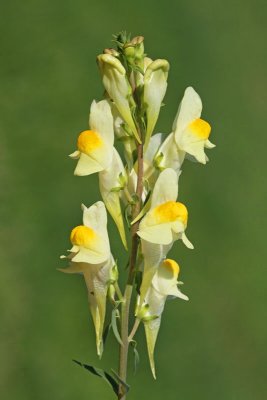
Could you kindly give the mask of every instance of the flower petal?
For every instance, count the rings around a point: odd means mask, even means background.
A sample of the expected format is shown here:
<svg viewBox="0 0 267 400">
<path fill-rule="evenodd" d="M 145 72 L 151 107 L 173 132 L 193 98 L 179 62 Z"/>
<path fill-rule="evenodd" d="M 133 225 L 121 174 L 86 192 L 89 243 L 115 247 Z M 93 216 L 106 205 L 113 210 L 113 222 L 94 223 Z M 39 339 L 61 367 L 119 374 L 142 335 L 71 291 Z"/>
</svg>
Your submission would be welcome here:
<svg viewBox="0 0 267 400">
<path fill-rule="evenodd" d="M 87 155 L 83 153 L 81 153 L 81 154 L 74 172 L 74 175 L 80 176 L 84 176 L 92 174 L 100 171 L 103 170 L 103 166 L 101 165 L 96 161 Z"/>
<path fill-rule="evenodd" d="M 88 208 L 84 205 L 82 203 L 83 217 L 83 224 L 88 227 L 92 228 L 95 231 L 103 238 L 106 243 L 107 241 L 107 251 L 109 251 L 109 244 L 107 228 L 107 214 L 105 206 L 103 202 L 99 201 L 94 204 Z"/>
<path fill-rule="evenodd" d="M 177 147 L 175 140 L 174 133 L 170 133 L 163 142 L 158 151 L 158 154 L 162 153 L 163 156 L 159 166 L 163 168 L 171 168 L 178 172 L 180 170 L 185 157 L 186 153 Z"/>
<path fill-rule="evenodd" d="M 106 299 L 108 286 L 107 285 L 108 279 L 109 281 L 110 271 L 114 263 L 112 255 L 109 260 L 100 268 L 95 267 L 97 266 L 92 266 L 84 271 L 84 276 L 88 292 L 88 297 L 90 309 L 94 324 L 95 325 L 97 353 L 100 358 L 103 351 L 103 344 L 102 340 L 105 317 L 106 309 Z"/>
<path fill-rule="evenodd" d="M 173 125 L 173 131 L 175 135 L 176 142 L 179 142 L 179 138 L 183 130 L 193 121 L 200 118 L 202 110 L 202 103 L 200 97 L 197 93 L 192 87 L 188 87 L 185 91 L 184 96 L 180 105 L 176 116 Z"/>
<path fill-rule="evenodd" d="M 144 300 L 148 290 L 151 285 L 152 280 L 159 266 L 172 246 L 172 242 L 170 245 L 161 245 L 148 242 L 149 241 L 141 240 L 142 248 L 142 252 L 144 259 L 144 266 L 142 282 L 140 290 L 140 299 L 139 303 L 141 307 Z"/>
<path fill-rule="evenodd" d="M 99 246 L 98 251 L 87 249 L 86 249 L 82 247 L 81 246 L 79 251 L 72 259 L 73 262 L 83 263 L 94 264 L 99 264 L 107 260 L 107 258 L 108 254 L 104 251 L 106 251 L 106 245 L 103 241 L 99 243 L 98 248 Z"/>
<path fill-rule="evenodd" d="M 62 272 L 69 274 L 82 273 L 84 273 L 83 272 L 85 268 L 85 264 L 81 263 L 76 263 L 72 262 L 67 268 L 58 268 L 59 271 Z"/>
<path fill-rule="evenodd" d="M 169 294 L 169 296 L 173 296 L 181 299 L 187 301 L 189 300 L 188 296 L 184 294 L 180 291 L 176 285 L 174 286 L 172 286 L 169 290 L 168 296 Z"/>
<path fill-rule="evenodd" d="M 81 154 L 82 153 L 78 150 L 75 151 L 69 155 L 70 158 L 75 159 L 79 159 L 79 158 Z"/>
<path fill-rule="evenodd" d="M 168 168 L 161 172 L 156 182 L 152 195 L 152 199 L 151 208 L 153 208 L 159 205 L 168 201 L 176 201 L 178 194 L 178 175 L 172 168 Z"/>
<path fill-rule="evenodd" d="M 146 297 L 146 302 L 149 306 L 148 311 L 149 315 L 153 318 L 150 320 L 144 321 L 144 325 L 147 345 L 148 352 L 151 370 L 153 375 L 154 379 L 156 379 L 155 367 L 154 356 L 154 352 L 157 338 L 160 327 L 161 321 L 161 315 L 163 311 L 166 299 L 166 296 L 161 295 L 151 287 Z M 153 317 L 157 317 L 154 320 Z"/>
<path fill-rule="evenodd" d="M 153 278 L 152 283 L 152 287 L 160 294 L 166 298 L 168 296 L 173 296 L 178 297 L 185 300 L 188 300 L 188 297 L 182 293 L 180 291 L 177 286 L 177 281 L 180 270 L 180 268 L 176 261 L 169 259 L 165 259 L 160 265 L 157 270 Z"/>
<path fill-rule="evenodd" d="M 113 157 L 111 165 L 109 169 L 102 171 L 99 175 L 99 181 L 100 191 L 103 199 L 108 210 L 115 222 L 119 231 L 124 246 L 127 250 L 127 244 L 124 225 L 120 201 L 120 191 L 112 191 L 112 189 L 120 185 L 120 183 L 118 179 L 120 175 L 125 176 L 125 171 L 121 159 L 116 149 L 113 147 Z"/>
<path fill-rule="evenodd" d="M 180 150 L 185 152 L 194 157 L 199 163 L 205 164 L 207 160 L 204 150 L 204 147 L 212 148 L 213 145 L 208 141 L 211 129 L 210 125 L 200 117 L 202 109 L 202 103 L 200 98 L 193 88 L 189 87 L 186 90 L 173 125 L 176 144 Z"/>
<path fill-rule="evenodd" d="M 146 337 L 147 346 L 149 359 L 151 371 L 154 378 L 155 380 L 156 378 L 156 374 L 154 356 L 154 352 L 157 338 L 160 327 L 161 319 L 161 317 L 157 317 L 159 318 L 150 321 L 144 322 L 145 333 Z"/>
<path fill-rule="evenodd" d="M 190 129 L 190 128 L 185 129 L 185 130 L 177 143 L 178 147 L 189 154 L 193 156 L 199 162 L 203 164 L 206 164 L 206 156 L 204 150 L 206 139 L 202 139 L 201 137 L 197 137 Z"/>
<path fill-rule="evenodd" d="M 111 108 L 107 100 L 103 100 L 98 102 L 94 101 L 92 102 L 90 111 L 89 120 L 89 125 L 92 130 L 98 132 L 99 134 L 108 145 L 111 149 L 113 147 L 114 139 L 113 121 L 113 117 L 111 112 Z"/>
<path fill-rule="evenodd" d="M 139 231 L 137 232 L 139 236 L 140 237 L 145 240 L 151 243 L 158 244 L 166 245 L 170 244 L 173 240 L 173 237 L 171 227 L 171 223 L 167 223 L 150 226 L 146 226 L 144 223 L 146 216 L 141 222 Z"/>
<path fill-rule="evenodd" d="M 152 243 L 167 245 L 180 238 L 180 234 L 186 229 L 188 217 L 188 213 L 187 209 L 185 205 L 179 202 L 172 201 L 168 201 L 154 208 L 148 212 L 142 220 L 139 226 L 139 230 L 137 233 L 140 237 Z"/>
<path fill-rule="evenodd" d="M 181 237 L 181 238 L 185 246 L 190 249 L 194 249 L 194 246 L 189 240 L 184 232 L 182 232 Z"/>
<path fill-rule="evenodd" d="M 208 140 L 205 141 L 205 146 L 207 149 L 211 149 L 217 146 Z"/>
<path fill-rule="evenodd" d="M 94 167 L 95 163 L 101 167 L 97 169 L 100 170 L 104 169 L 108 167 L 111 161 L 112 157 L 112 146 L 109 146 L 101 136 L 99 132 L 91 130 L 85 130 L 79 134 L 77 142 L 78 151 L 80 152 L 81 156 L 86 155 L 90 160 L 86 159 L 88 163 L 92 162 L 93 172 L 89 172 L 91 173 L 95 172 Z M 74 153 L 70 156 L 77 158 L 76 153 Z M 89 164 L 86 168 L 90 168 Z"/>
</svg>

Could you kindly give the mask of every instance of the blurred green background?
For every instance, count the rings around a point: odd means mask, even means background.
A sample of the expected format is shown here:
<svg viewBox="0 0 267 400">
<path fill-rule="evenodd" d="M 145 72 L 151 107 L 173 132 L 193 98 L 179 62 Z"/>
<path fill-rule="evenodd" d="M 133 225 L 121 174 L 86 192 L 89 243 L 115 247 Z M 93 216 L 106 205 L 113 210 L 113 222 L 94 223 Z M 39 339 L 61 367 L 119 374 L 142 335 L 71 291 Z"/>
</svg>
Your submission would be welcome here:
<svg viewBox="0 0 267 400">
<path fill-rule="evenodd" d="M 177 242 L 171 255 L 177 258 L 182 268 L 181 279 L 185 282 L 184 291 L 190 298 L 190 302 L 174 301 L 167 304 L 156 352 L 158 379 L 154 382 L 149 370 L 142 328 L 138 334 L 138 343 L 141 360 L 140 368 L 134 377 L 131 356 L 128 381 L 132 386 L 128 399 L 209 400 L 262 400 L 267 398 L 266 359 L 267 354 L 266 287 L 266 146 L 267 102 L 266 1 L 207 1 L 133 1 L 74 1 L 14 0 L 1 3 L 0 27 L 1 81 L 0 87 L 1 175 L 1 278 L 0 285 L 1 331 L 0 352 L 1 356 L 0 393 L 3 400 L 29 400 L 112 399 L 113 395 L 104 382 L 71 363 L 73 358 L 108 369 L 117 367 L 117 343 L 110 337 L 101 363 L 97 360 L 92 324 L 88 312 L 86 291 L 81 276 L 66 276 L 55 270 L 61 265 L 58 258 L 69 246 L 69 230 L 81 222 L 80 202 L 89 205 L 99 199 L 97 177 L 79 178 L 73 176 L 74 163 L 66 156 L 75 149 L 77 133 L 86 128 L 90 103 L 94 99 L 101 99 L 103 91 L 95 61 L 96 55 L 110 45 L 111 35 L 123 29 L 145 36 L 146 50 L 152 58 L 167 58 L 171 64 L 168 92 L 157 129 L 168 133 L 185 88 L 191 84 L 200 94 L 204 105 L 203 117 L 211 122 L 213 129 L 211 139 L 218 147 L 209 153 L 210 161 L 205 167 L 186 162 L 180 182 L 180 200 L 187 204 L 190 215 L 188 236 L 196 246 L 192 253 Z M 113 252 L 123 266 L 126 258 L 111 221 Z"/>
</svg>

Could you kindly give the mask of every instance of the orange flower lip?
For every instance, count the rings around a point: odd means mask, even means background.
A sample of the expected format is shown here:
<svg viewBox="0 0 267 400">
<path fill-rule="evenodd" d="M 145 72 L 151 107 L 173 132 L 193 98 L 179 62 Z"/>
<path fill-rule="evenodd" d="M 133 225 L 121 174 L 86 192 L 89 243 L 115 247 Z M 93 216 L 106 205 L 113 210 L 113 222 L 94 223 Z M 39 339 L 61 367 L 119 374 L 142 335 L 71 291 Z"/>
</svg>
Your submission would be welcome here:
<svg viewBox="0 0 267 400">
<path fill-rule="evenodd" d="M 161 223 L 172 222 L 179 220 L 185 225 L 187 224 L 188 214 L 188 213 L 187 209 L 185 205 L 179 202 L 172 201 L 168 201 L 168 202 L 162 204 L 158 206 L 154 209 L 154 213 L 157 223 Z"/>
<path fill-rule="evenodd" d="M 82 132 L 81 132 L 78 138 L 77 142 L 77 146 L 80 152 L 84 153 L 88 155 L 93 151 L 103 146 L 103 141 L 99 134 L 97 132 L 90 130 L 86 130 Z"/>
<path fill-rule="evenodd" d="M 188 128 L 189 128 L 191 132 L 197 136 L 202 139 L 208 139 L 209 136 L 211 131 L 211 127 L 210 124 L 202 119 L 198 118 L 189 124 Z"/>
<path fill-rule="evenodd" d="M 86 248 L 90 248 L 90 243 L 91 245 L 92 240 L 94 240 L 96 236 L 95 232 L 90 228 L 82 225 L 75 227 L 72 231 L 70 237 L 71 243 L 74 245 L 81 246 Z"/>
<path fill-rule="evenodd" d="M 177 279 L 180 271 L 180 268 L 176 261 L 175 261 L 171 259 L 165 259 L 162 264 L 162 266 L 169 270 L 173 276 Z"/>
</svg>

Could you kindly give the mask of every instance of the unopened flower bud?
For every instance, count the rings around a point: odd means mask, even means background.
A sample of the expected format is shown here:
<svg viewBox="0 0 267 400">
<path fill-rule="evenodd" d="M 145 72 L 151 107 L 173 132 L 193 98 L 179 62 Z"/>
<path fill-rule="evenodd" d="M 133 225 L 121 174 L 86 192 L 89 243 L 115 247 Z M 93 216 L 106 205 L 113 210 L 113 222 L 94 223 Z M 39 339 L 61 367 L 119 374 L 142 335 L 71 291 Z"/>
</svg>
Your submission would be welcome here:
<svg viewBox="0 0 267 400">
<path fill-rule="evenodd" d="M 138 45 L 142 43 L 143 43 L 144 39 L 144 37 L 142 36 L 138 36 L 134 37 L 131 41 L 131 43 L 134 45 Z"/>
<path fill-rule="evenodd" d="M 112 55 L 108 54 L 102 54 L 97 57 L 98 63 L 102 76 L 104 86 L 106 90 L 110 97 L 114 102 L 123 119 L 131 129 L 137 140 L 140 144 L 140 139 L 132 116 L 129 101 L 130 96 L 131 98 L 131 88 L 127 79 L 126 70 L 118 59 Z"/>
<path fill-rule="evenodd" d="M 124 53 L 128 62 L 131 64 L 133 64 L 135 60 L 135 46 L 131 45 L 132 44 L 127 44 L 124 49 Z"/>
<path fill-rule="evenodd" d="M 105 49 L 104 49 L 103 53 L 105 54 L 109 54 L 115 57 L 118 57 L 119 56 L 119 52 L 116 50 L 112 48 L 107 48 Z"/>
<path fill-rule="evenodd" d="M 144 76 L 144 105 L 146 106 L 147 122 L 147 129 L 145 147 L 147 147 L 158 118 L 163 98 L 164 98 L 167 87 L 167 80 L 169 68 L 169 64 L 167 60 L 158 59 L 149 64 Z"/>
<path fill-rule="evenodd" d="M 135 37 L 129 42 L 124 45 L 124 53 L 127 59 L 130 64 L 138 63 L 138 61 L 143 60 L 144 56 L 144 45 L 143 40 L 144 42 L 144 37 L 142 36 L 139 36 Z"/>
<path fill-rule="evenodd" d="M 144 55 L 144 37 L 142 36 L 138 36 L 134 38 L 133 38 L 131 42 L 131 43 L 135 45 L 135 57 L 138 61 L 139 60 L 143 59 Z"/>
</svg>

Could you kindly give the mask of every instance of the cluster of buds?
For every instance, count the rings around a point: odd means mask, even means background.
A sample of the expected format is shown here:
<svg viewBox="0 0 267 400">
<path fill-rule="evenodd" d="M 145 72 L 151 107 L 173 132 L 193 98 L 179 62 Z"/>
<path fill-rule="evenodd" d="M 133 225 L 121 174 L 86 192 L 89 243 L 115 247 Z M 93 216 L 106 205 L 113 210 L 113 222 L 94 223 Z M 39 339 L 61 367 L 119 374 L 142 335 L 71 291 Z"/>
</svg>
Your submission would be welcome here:
<svg viewBox="0 0 267 400">
<path fill-rule="evenodd" d="M 103 349 L 103 334 L 106 315 L 106 302 L 108 298 L 116 309 L 126 301 L 119 287 L 119 275 L 123 270 L 118 268 L 111 251 L 107 227 L 107 209 L 115 223 L 126 251 L 130 247 L 130 267 L 128 283 L 136 289 L 135 304 L 133 311 L 136 321 L 144 324 L 151 370 L 155 378 L 154 350 L 166 299 L 175 297 L 188 301 L 187 296 L 180 291 L 178 278 L 180 269 L 177 261 L 166 258 L 175 241 L 181 240 L 188 249 L 194 248 L 185 234 L 188 222 L 188 211 L 186 206 L 178 200 L 178 183 L 185 158 L 205 165 L 208 159 L 204 150 L 215 146 L 209 141 L 211 126 L 201 118 L 202 104 L 200 97 L 192 87 L 187 87 L 168 135 L 154 132 L 167 87 L 169 64 L 167 60 L 161 59 L 153 60 L 147 57 L 144 51 L 144 39 L 141 35 L 132 39 L 125 34 L 118 34 L 115 39 L 117 48 L 104 50 L 97 58 L 105 93 L 103 101 L 92 101 L 89 118 L 89 127 L 80 133 L 77 140 L 77 149 L 69 156 L 77 161 L 74 172 L 78 176 L 85 176 L 98 173 L 100 193 L 103 201 L 99 201 L 88 208 L 83 205 L 83 224 L 76 227 L 71 231 L 70 239 L 72 247 L 68 256 L 69 266 L 61 271 L 68 273 L 81 273 L 84 277 L 88 291 L 89 306 L 95 328 L 97 353 L 101 356 Z M 114 145 L 119 142 L 122 143 L 120 154 Z M 137 276 L 141 278 L 139 284 L 134 285 Z"/>
</svg>

